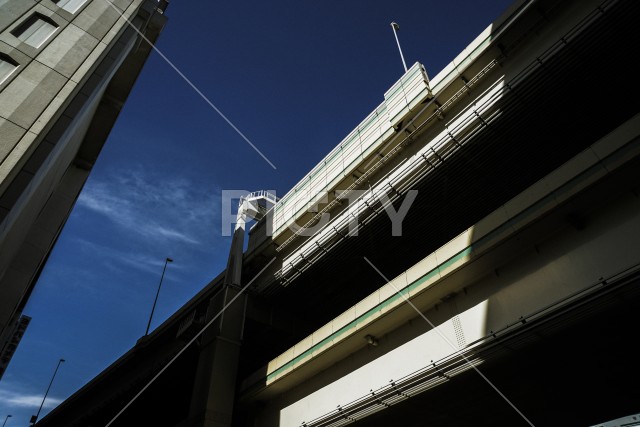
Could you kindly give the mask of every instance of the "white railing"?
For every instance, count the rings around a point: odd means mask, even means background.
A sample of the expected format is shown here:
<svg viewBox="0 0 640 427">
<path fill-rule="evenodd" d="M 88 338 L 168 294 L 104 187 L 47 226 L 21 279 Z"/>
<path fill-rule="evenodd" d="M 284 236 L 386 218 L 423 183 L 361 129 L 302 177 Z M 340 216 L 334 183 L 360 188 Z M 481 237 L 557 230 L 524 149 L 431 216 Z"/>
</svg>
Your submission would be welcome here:
<svg viewBox="0 0 640 427">
<path fill-rule="evenodd" d="M 265 190 L 258 191 L 252 192 L 246 195 L 241 197 L 239 201 L 239 207 L 246 201 L 251 201 L 255 200 L 264 199 L 274 205 L 278 202 L 279 199 L 271 193 Z"/>
<path fill-rule="evenodd" d="M 370 114 L 315 167 L 273 206 L 273 238 L 277 237 L 286 227 L 302 215 L 327 192 L 334 190 L 339 182 L 353 173 L 362 161 L 394 135 L 394 128 L 406 115 L 431 96 L 428 77 L 423 65 L 417 62 L 385 93 L 385 100 Z"/>
</svg>

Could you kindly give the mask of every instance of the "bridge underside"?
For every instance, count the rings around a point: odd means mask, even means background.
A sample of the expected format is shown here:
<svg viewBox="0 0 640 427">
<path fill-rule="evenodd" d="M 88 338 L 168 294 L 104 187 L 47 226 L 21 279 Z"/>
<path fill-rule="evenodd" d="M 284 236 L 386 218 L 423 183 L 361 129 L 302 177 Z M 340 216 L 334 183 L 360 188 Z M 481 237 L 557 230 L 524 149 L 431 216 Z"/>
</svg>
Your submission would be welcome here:
<svg viewBox="0 0 640 427">
<path fill-rule="evenodd" d="M 500 113 L 467 140 L 459 141 L 464 145 L 412 188 L 420 192 L 404 219 L 402 237 L 392 237 L 391 220 L 383 212 L 360 230 L 357 237 L 346 237 L 286 288 L 274 282 L 271 293 L 255 296 L 277 312 L 288 313 L 298 321 L 297 329 L 289 335 L 249 320 L 246 325 L 246 349 L 242 354 L 244 374 L 248 374 L 310 333 L 319 325 L 326 323 L 380 287 L 380 276 L 363 260 L 365 256 L 389 277 L 394 277 L 416 263 L 540 179 L 625 122 L 637 112 L 637 106 L 628 100 L 640 99 L 640 86 L 630 84 L 618 75 L 635 69 L 634 58 L 627 53 L 626 45 L 640 45 L 640 32 L 625 32 L 640 20 L 640 3 L 622 1 L 566 47 L 562 54 L 552 58 L 499 101 Z M 596 93 L 606 80 L 606 99 Z M 507 84 L 515 76 L 505 75 Z M 308 304 L 312 301 L 322 301 L 322 304 Z M 618 23 L 614 30 L 610 22 Z"/>
<path fill-rule="evenodd" d="M 637 387 L 640 377 L 633 341 L 637 338 L 638 313 L 637 308 L 640 303 L 640 277 L 636 276 L 618 285 L 603 286 L 597 297 L 579 306 L 571 307 L 556 317 L 545 322 L 528 326 L 527 332 L 501 341 L 495 347 L 475 355 L 485 360 L 477 368 L 535 425 L 559 425 L 588 426 L 638 412 Z M 385 425 L 400 425 L 404 427 L 433 426 L 526 426 L 526 422 L 477 372 L 469 370 L 444 383 L 364 419 L 354 425 L 365 427 Z"/>
</svg>

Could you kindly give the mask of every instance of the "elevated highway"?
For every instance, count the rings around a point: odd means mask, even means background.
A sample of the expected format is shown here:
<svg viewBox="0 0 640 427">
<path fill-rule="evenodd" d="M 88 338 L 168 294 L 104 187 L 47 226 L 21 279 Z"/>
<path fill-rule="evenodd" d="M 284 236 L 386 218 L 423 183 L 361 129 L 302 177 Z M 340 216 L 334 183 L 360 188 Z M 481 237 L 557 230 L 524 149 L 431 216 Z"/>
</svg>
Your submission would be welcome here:
<svg viewBox="0 0 640 427">
<path fill-rule="evenodd" d="M 443 70 L 430 79 L 422 65 L 416 64 L 384 95 L 384 102 L 250 229 L 248 250 L 242 257 L 242 282 L 231 292 L 224 272 L 148 337 L 39 423 L 44 426 L 105 425 L 164 366 L 189 345 L 165 372 L 112 425 L 152 424 L 174 426 L 336 426 L 349 423 L 360 425 L 528 425 L 523 414 L 535 425 L 591 424 L 636 412 L 630 387 L 640 376 L 625 343 L 639 326 L 632 309 L 637 302 L 640 243 L 640 131 L 639 88 L 631 84 L 635 61 L 627 47 L 639 44 L 640 5 L 630 0 L 582 1 L 521 0 L 515 3 Z M 211 349 L 228 338 L 221 331 L 230 324 L 218 321 L 205 334 L 199 335 L 233 292 L 266 267 L 233 307 L 238 359 L 217 365 Z M 387 209 L 399 210 L 411 190 L 418 191 L 402 222 L 402 236 L 395 236 Z M 228 381 L 235 386 L 213 393 L 215 381 Z M 317 230 L 310 236 L 292 223 Z"/>
</svg>

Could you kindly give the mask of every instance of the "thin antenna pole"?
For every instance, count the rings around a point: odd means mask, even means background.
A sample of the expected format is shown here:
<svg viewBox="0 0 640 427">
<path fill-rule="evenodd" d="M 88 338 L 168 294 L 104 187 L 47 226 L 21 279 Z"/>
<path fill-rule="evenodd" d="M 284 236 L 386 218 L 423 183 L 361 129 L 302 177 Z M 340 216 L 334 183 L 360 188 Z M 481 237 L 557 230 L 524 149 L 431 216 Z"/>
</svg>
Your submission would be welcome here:
<svg viewBox="0 0 640 427">
<path fill-rule="evenodd" d="M 397 44 L 400 54 L 404 68 L 405 72 L 405 74 L 408 70 L 403 54 L 397 34 L 397 30 L 399 30 L 399 26 L 396 22 L 392 22 L 391 24 Z"/>
<path fill-rule="evenodd" d="M 34 425 L 37 420 L 42 409 L 46 399 L 54 380 L 61 363 L 65 362 L 65 359 L 59 359 L 59 360 L 53 375 L 49 384 L 46 391 L 41 404 L 36 414 L 37 415 L 32 416 L 32 417 L 31 421 Z"/>
<path fill-rule="evenodd" d="M 164 267 L 162 273 L 157 291 L 152 308 L 145 333 L 145 337 L 146 336 L 148 335 L 152 319 L 158 298 L 160 290 L 165 273 L 167 266 L 168 263 L 173 262 L 173 259 L 167 257 L 165 260 Z"/>
</svg>

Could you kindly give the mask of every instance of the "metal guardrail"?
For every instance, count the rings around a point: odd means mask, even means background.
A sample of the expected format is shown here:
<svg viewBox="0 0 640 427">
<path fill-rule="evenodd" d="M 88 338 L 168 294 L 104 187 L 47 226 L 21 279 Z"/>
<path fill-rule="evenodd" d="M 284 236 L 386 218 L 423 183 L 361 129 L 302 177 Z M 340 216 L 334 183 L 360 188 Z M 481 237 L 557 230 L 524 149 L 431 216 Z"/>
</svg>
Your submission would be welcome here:
<svg viewBox="0 0 640 427">
<path fill-rule="evenodd" d="M 428 77 L 423 65 L 417 62 L 385 93 L 385 100 L 370 114 L 336 147 L 273 207 L 274 237 L 284 230 L 287 224 L 298 217 L 325 192 L 331 190 L 343 179 L 354 171 L 361 161 L 394 135 L 394 127 L 410 112 L 416 109 L 423 101 L 431 96 Z"/>
<path fill-rule="evenodd" d="M 400 402 L 437 386 L 454 376 L 473 368 L 484 361 L 475 354 L 494 346 L 503 340 L 516 336 L 528 328 L 554 320 L 561 312 L 578 308 L 602 295 L 623 287 L 640 275 L 640 264 L 635 264 L 618 272 L 591 284 L 586 287 L 551 304 L 522 317 L 516 321 L 469 344 L 464 348 L 453 353 L 414 372 L 377 389 L 362 397 L 308 422 L 302 421 L 299 427 L 332 427 L 350 424 L 374 413 L 388 408 Z"/>
</svg>

